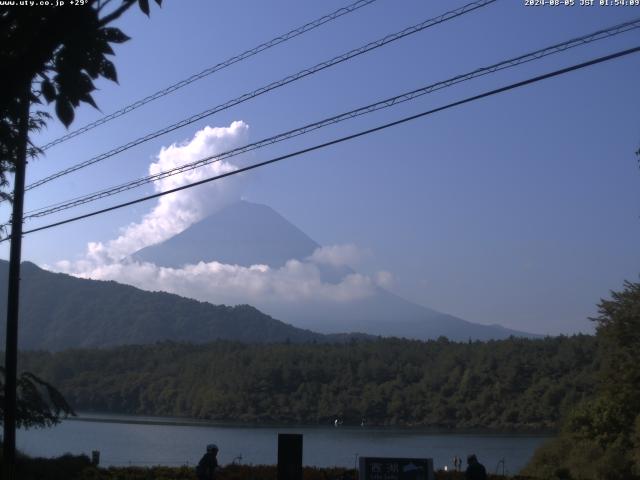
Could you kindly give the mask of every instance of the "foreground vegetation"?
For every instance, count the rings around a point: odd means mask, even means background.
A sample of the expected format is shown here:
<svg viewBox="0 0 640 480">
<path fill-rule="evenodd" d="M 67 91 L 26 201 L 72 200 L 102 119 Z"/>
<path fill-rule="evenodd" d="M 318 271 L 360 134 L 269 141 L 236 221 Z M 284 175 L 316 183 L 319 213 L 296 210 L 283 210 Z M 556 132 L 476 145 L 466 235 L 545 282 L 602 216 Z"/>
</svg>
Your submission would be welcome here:
<svg viewBox="0 0 640 480">
<path fill-rule="evenodd" d="M 612 292 L 612 298 L 600 302 L 596 336 L 561 337 L 538 340 L 513 339 L 483 343 L 452 343 L 446 340 L 422 342 L 392 339 L 336 345 L 246 345 L 224 342 L 198 346 L 172 343 L 101 350 L 77 350 L 55 353 L 37 352 L 25 353 L 21 365 L 58 385 L 74 406 L 115 412 L 180 415 L 222 420 L 325 422 L 338 417 L 349 423 L 364 417 L 371 423 L 473 427 L 546 427 L 563 419 L 558 437 L 539 449 L 522 473 L 530 478 L 553 479 L 621 480 L 640 479 L 640 287 L 640 283 L 627 283 L 622 292 Z M 55 477 L 58 467 L 46 467 L 46 475 L 32 475 L 27 470 L 43 463 L 35 459 L 23 464 L 24 478 L 133 479 L 171 479 L 194 478 L 191 469 L 97 469 L 86 465 L 72 474 Z M 228 467 L 220 479 L 275 478 L 275 467 Z M 352 473 L 311 469 L 305 472 L 306 480 L 337 478 Z M 440 472 L 437 478 L 456 478 L 456 474 Z"/>
<path fill-rule="evenodd" d="M 75 410 L 135 414 L 180 416 L 220 421 L 271 422 L 306 424 L 330 423 L 338 417 L 348 424 L 360 424 L 363 417 L 368 424 L 467 428 L 522 429 L 553 429 L 568 410 L 592 394 L 598 362 L 595 337 L 576 336 L 535 340 L 515 339 L 482 343 L 452 343 L 445 339 L 427 342 L 391 339 L 368 342 L 352 342 L 345 345 L 311 344 L 250 345 L 224 342 L 202 345 L 163 343 L 147 346 L 129 346 L 103 350 L 71 350 L 57 353 L 33 352 L 23 354 L 20 360 L 22 368 L 36 373 L 56 385 Z"/>
<path fill-rule="evenodd" d="M 597 323 L 598 355 L 601 360 L 601 367 L 596 378 L 596 387 L 594 395 L 583 401 L 568 413 L 558 437 L 538 450 L 525 472 L 540 478 L 559 479 L 627 480 L 640 479 L 640 283 L 626 283 L 623 292 L 612 292 L 611 300 L 603 300 L 599 305 L 599 316 L 595 319 Z"/>
<path fill-rule="evenodd" d="M 196 346 L 188 344 L 164 343 L 151 346 L 133 346 L 104 350 L 75 350 L 56 353 L 32 352 L 22 355 L 22 366 L 56 383 L 75 407 L 115 412 L 189 416 L 216 420 L 328 422 L 337 417 L 348 423 L 366 418 L 368 423 L 465 427 L 526 428 L 552 427 L 562 419 L 558 436 L 538 450 L 520 478 L 606 480 L 640 480 L 640 283 L 625 283 L 625 289 L 600 302 L 596 336 L 559 337 L 536 340 L 513 339 L 483 343 L 453 343 L 444 339 L 428 342 L 391 339 L 334 345 L 247 345 L 225 342 Z M 190 469 L 84 469 L 62 478 L 95 479 L 194 478 Z M 274 478 L 274 467 L 231 467 L 219 478 Z M 329 474 L 326 470 L 311 469 L 305 472 L 305 479 L 325 479 L 354 474 L 346 472 Z M 45 476 L 20 478 L 51 478 L 57 468 L 50 468 Z M 456 478 L 456 474 L 440 472 L 437 478 Z M 40 464 L 38 459 L 25 464 L 25 468 Z"/>
<path fill-rule="evenodd" d="M 85 456 L 66 455 L 55 459 L 44 459 L 23 457 L 19 459 L 17 476 L 22 480 L 196 480 L 195 470 L 191 467 L 149 467 L 97 468 L 91 465 L 89 459 Z M 216 475 L 216 480 L 277 480 L 277 467 L 261 465 L 256 466 L 238 465 L 230 465 L 220 469 Z M 304 467 L 303 472 L 303 480 L 358 480 L 357 470 L 340 468 L 326 468 Z M 446 472 L 440 471 L 435 473 L 435 480 L 464 480 L 464 474 L 459 472 Z M 489 475 L 489 480 L 497 480 L 507 478 L 501 476 Z M 516 476 L 508 478 L 515 480 L 527 480 L 527 477 Z"/>
</svg>

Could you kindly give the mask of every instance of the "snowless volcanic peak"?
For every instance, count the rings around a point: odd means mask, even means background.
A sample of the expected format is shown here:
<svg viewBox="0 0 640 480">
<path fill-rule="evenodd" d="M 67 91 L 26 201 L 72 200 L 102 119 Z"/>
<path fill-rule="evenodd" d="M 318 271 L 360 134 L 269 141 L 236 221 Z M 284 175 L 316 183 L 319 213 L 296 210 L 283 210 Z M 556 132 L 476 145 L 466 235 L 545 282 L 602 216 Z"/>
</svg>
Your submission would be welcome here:
<svg viewBox="0 0 640 480">
<path fill-rule="evenodd" d="M 290 260 L 308 261 L 320 246 L 302 231 L 268 206 L 241 201 L 224 208 L 164 242 L 144 248 L 132 255 L 132 259 L 152 263 L 158 266 L 175 268 L 215 261 L 220 263 L 248 267 L 252 265 L 267 265 L 272 269 L 279 269 Z M 466 341 L 470 339 L 484 340 L 506 338 L 510 336 L 533 336 L 526 333 L 507 329 L 499 325 L 479 325 L 408 301 L 378 286 L 371 285 L 369 295 L 342 302 L 329 302 L 312 298 L 299 302 L 287 302 L 277 298 L 240 298 L 241 302 L 250 304 L 272 316 L 297 327 L 324 333 L 349 332 L 360 332 L 372 335 L 394 336 L 421 339 L 434 339 L 444 335 L 452 340 Z M 347 266 L 318 265 L 324 284 L 338 284 L 354 271 Z M 226 303 L 239 303 L 237 297 L 222 300 Z"/>
<path fill-rule="evenodd" d="M 271 208 L 267 206 L 244 201 L 240 201 L 229 206 L 193 225 L 182 232 L 159 244 L 142 249 L 132 255 L 133 259 L 152 263 L 161 266 L 177 268 L 187 264 L 196 264 L 201 261 L 206 262 L 217 261 L 221 263 L 246 266 L 258 264 L 280 267 L 290 259 L 303 259 L 309 256 L 319 247 L 317 243 Z"/>
</svg>

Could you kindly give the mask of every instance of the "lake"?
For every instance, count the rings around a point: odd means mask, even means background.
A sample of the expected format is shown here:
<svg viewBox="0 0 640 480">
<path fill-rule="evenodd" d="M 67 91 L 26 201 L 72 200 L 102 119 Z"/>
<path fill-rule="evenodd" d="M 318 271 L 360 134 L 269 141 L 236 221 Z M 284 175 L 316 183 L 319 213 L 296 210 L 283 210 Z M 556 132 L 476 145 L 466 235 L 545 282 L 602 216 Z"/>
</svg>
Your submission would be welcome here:
<svg viewBox="0 0 640 480">
<path fill-rule="evenodd" d="M 436 468 L 451 467 L 454 454 L 464 458 L 470 453 L 476 453 L 489 472 L 495 472 L 499 461 L 504 458 L 507 472 L 517 473 L 531 457 L 534 451 L 549 435 L 458 432 L 358 426 L 306 426 L 294 427 L 223 425 L 178 419 L 114 415 L 81 414 L 78 419 L 66 420 L 51 429 L 17 431 L 17 445 L 20 450 L 34 456 L 51 457 L 68 453 L 90 455 L 92 450 L 100 450 L 100 466 L 195 465 L 204 452 L 207 443 L 216 443 L 220 449 L 218 458 L 221 464 L 231 463 L 238 456 L 242 464 L 277 464 L 277 433 L 303 433 L 303 461 L 305 465 L 322 467 L 333 466 L 354 467 L 358 456 L 433 457 Z"/>
</svg>

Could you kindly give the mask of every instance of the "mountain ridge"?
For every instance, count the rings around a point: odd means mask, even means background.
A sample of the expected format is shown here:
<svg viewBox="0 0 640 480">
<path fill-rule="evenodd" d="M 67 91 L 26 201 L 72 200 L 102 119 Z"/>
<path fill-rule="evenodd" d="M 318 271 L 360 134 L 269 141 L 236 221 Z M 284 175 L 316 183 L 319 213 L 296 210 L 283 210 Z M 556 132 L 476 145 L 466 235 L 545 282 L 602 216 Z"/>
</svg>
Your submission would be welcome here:
<svg viewBox="0 0 640 480">
<path fill-rule="evenodd" d="M 344 302 L 324 302 L 312 299 L 302 302 L 234 301 L 235 306 L 219 305 L 172 293 L 146 290 L 112 281 L 90 280 L 44 270 L 29 261 L 22 264 L 20 348 L 56 350 L 151 343 L 168 340 L 181 342 L 202 343 L 218 340 L 230 340 L 251 343 L 293 342 L 342 342 L 379 336 L 425 340 L 445 337 L 453 341 L 504 339 L 513 336 L 533 338 L 537 336 L 495 325 L 476 324 L 408 301 L 378 286 L 374 286 L 369 296 Z M 240 202 L 189 227 L 179 234 L 159 244 L 134 253 L 128 261 L 158 261 L 162 266 L 179 265 L 185 261 L 220 261 L 219 257 L 232 264 L 249 266 L 258 263 L 277 269 L 290 259 L 309 262 L 320 245 L 268 206 Z M 316 265 L 324 283 L 335 285 L 348 275 L 356 274 L 349 266 Z M 9 263 L 0 260 L 0 291 L 6 290 Z M 6 296 L 0 296 L 1 317 L 6 313 Z M 2 328 L 0 339 L 6 334 Z"/>
<path fill-rule="evenodd" d="M 264 264 L 277 268 L 283 266 L 287 260 L 294 258 L 304 258 L 312 254 L 320 245 L 270 207 L 244 201 L 240 201 L 230 205 L 192 225 L 183 231 L 162 242 L 141 249 L 131 255 L 132 260 L 151 263 L 164 267 L 179 268 L 186 264 L 216 261 L 221 263 L 245 266 Z M 215 252 L 208 248 L 215 245 Z"/>
<path fill-rule="evenodd" d="M 70 348 L 98 348 L 134 344 L 148 344 L 168 340 L 196 343 L 204 343 L 216 340 L 230 340 L 248 343 L 275 343 L 289 341 L 293 343 L 316 342 L 320 343 L 348 341 L 352 338 L 368 338 L 364 335 L 335 334 L 330 336 L 294 327 L 263 313 L 249 305 L 225 306 L 208 303 L 165 292 L 150 292 L 112 281 L 90 280 L 45 270 L 30 262 L 23 262 L 21 270 L 21 299 L 19 329 L 19 348 L 24 349 L 41 349 L 55 351 Z M 0 259 L 0 291 L 7 291 L 8 262 Z M 0 297 L 0 320 L 6 319 L 6 295 Z M 5 330 L 1 329 L 0 340 L 4 342 Z"/>
<path fill-rule="evenodd" d="M 149 262 L 162 267 L 180 268 L 186 264 L 214 261 L 247 267 L 258 264 L 279 268 L 289 259 L 307 261 L 320 245 L 270 207 L 245 201 L 240 201 L 224 208 L 189 227 L 177 235 L 157 244 L 140 250 L 130 257 L 134 260 Z M 376 285 L 370 297 L 350 302 L 322 303 L 311 300 L 305 303 L 291 303 L 266 300 L 245 300 L 259 309 L 294 326 L 327 334 L 339 331 L 362 332 L 372 335 L 403 337 L 424 340 L 445 336 L 454 341 L 503 339 L 512 336 L 535 338 L 541 336 L 506 328 L 498 324 L 490 325 L 477 324 L 409 301 Z M 354 271 L 347 267 L 336 268 L 329 265 L 319 265 L 323 282 L 334 284 Z"/>
</svg>

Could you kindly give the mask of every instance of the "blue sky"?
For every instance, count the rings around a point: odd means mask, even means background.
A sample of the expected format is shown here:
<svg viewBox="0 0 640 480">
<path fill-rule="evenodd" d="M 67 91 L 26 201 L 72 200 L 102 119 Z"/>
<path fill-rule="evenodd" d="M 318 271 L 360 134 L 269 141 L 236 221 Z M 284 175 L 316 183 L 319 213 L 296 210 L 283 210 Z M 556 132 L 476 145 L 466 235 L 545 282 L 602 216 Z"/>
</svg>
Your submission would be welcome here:
<svg viewBox="0 0 640 480">
<path fill-rule="evenodd" d="M 512 328 L 550 334 L 590 331 L 595 302 L 628 279 L 637 281 L 640 264 L 640 173 L 634 153 L 640 146 L 638 77 L 640 73 L 640 58 L 638 54 L 477 102 L 247 174 L 243 180 L 242 197 L 271 206 L 322 245 L 353 244 L 368 252 L 357 267 L 367 275 L 383 269 L 393 274 L 392 291 L 418 303 L 480 323 L 499 323 Z M 640 7 L 527 7 L 520 1 L 502 0 L 475 12 L 434 27 L 196 123 L 28 193 L 26 211 L 145 175 L 161 147 L 187 140 L 206 125 L 223 128 L 240 119 L 247 124 L 250 142 L 315 120 L 640 16 Z M 345 1 L 168 2 L 149 19 L 134 10 L 117 25 L 133 39 L 117 48 L 115 59 L 121 85 L 101 81 L 94 97 L 105 114 L 346 4 Z M 117 120 L 52 149 L 28 166 L 27 183 L 356 47 L 464 4 L 457 1 L 378 1 L 354 13 L 207 78 Z M 242 162 L 258 161 L 431 108 L 514 81 L 640 44 L 640 32 L 635 31 L 428 95 L 416 101 L 326 129 L 249 155 Z M 22 257 L 42 265 L 81 258 L 89 241 L 107 241 L 153 208 L 153 202 L 25 237 Z M 25 225 L 26 229 L 114 203 L 112 199 Z M 78 110 L 72 130 L 100 117 L 100 112 L 85 106 Z M 35 141 L 42 144 L 66 132 L 59 123 L 53 122 Z M 124 201 L 153 191 L 148 186 L 116 198 Z"/>
</svg>

